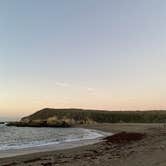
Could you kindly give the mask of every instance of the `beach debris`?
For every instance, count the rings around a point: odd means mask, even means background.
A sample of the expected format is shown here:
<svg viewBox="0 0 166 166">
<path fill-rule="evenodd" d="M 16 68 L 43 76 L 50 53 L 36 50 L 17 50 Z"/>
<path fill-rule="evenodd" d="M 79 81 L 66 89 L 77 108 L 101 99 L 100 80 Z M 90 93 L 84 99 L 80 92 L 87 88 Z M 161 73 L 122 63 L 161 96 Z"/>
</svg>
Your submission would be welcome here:
<svg viewBox="0 0 166 166">
<path fill-rule="evenodd" d="M 105 137 L 104 140 L 109 143 L 127 143 L 133 141 L 137 141 L 142 139 L 146 136 L 145 135 L 144 133 L 128 132 L 122 132 L 109 136 Z"/>
</svg>

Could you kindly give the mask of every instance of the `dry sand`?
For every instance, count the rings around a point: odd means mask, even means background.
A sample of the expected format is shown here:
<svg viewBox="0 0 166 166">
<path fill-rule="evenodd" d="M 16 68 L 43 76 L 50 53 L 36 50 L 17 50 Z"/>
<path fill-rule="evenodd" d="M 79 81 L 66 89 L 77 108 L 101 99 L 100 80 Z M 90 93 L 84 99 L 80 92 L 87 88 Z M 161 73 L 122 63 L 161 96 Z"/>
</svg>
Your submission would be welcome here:
<svg viewBox="0 0 166 166">
<path fill-rule="evenodd" d="M 63 150 L 48 152 L 37 153 L 19 156 L 10 158 L 6 158 L 0 159 L 0 166 L 166 166 L 166 125 L 162 124 L 126 124 L 120 123 L 122 124 L 99 124 L 83 126 L 78 126 L 81 127 L 101 130 L 103 131 L 117 133 L 122 131 L 131 132 L 137 132 L 146 134 L 145 138 L 139 141 L 134 141 L 126 143 L 108 143 L 104 141 L 91 145 L 84 146 L 71 149 Z"/>
</svg>

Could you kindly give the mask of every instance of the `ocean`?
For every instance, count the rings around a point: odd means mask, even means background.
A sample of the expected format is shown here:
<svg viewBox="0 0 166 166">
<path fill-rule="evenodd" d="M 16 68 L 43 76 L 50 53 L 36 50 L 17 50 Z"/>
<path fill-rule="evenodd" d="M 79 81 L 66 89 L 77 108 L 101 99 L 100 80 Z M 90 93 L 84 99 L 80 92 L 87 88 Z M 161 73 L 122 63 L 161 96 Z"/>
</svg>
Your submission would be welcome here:
<svg viewBox="0 0 166 166">
<path fill-rule="evenodd" d="M 47 145 L 51 145 L 53 144 L 54 146 L 62 144 L 62 145 L 66 143 L 75 142 L 86 140 L 90 140 L 100 138 L 107 134 L 106 133 L 99 131 L 87 129 L 79 128 L 38 128 L 32 127 L 34 128 L 28 127 L 7 127 L 6 125 L 2 124 L 0 126 L 0 151 L 4 151 L 9 150 L 29 148 L 43 146 Z"/>
</svg>

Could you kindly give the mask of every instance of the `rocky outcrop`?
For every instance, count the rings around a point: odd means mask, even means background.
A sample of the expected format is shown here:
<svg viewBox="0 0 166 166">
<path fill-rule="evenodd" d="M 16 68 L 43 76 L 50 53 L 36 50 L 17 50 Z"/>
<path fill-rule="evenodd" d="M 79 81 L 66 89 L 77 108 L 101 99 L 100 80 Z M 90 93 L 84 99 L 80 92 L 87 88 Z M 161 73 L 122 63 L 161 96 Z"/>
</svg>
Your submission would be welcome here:
<svg viewBox="0 0 166 166">
<path fill-rule="evenodd" d="M 64 121 L 59 121 L 56 123 L 47 123 L 47 121 L 37 120 L 33 121 L 32 121 L 28 123 L 20 122 L 22 121 L 16 122 L 9 122 L 5 125 L 9 126 L 24 127 L 71 127 L 71 125 Z"/>
<path fill-rule="evenodd" d="M 38 119 L 32 120 L 25 118 L 27 119 L 21 119 L 21 121 L 17 122 L 11 122 L 7 123 L 7 126 L 25 127 L 68 127 L 72 126 L 72 124 L 71 120 L 65 119 L 58 119 L 54 116 L 55 117 L 51 117 L 45 120 L 41 119 Z"/>
<path fill-rule="evenodd" d="M 43 109 L 29 116 L 25 117 L 23 117 L 20 121 L 16 122 L 11 122 L 7 123 L 7 126 L 27 127 L 69 127 L 78 124 L 88 124 L 97 123 L 86 115 L 81 115 L 84 114 L 83 110 L 77 109 L 51 109 L 45 108 L 47 109 Z"/>
</svg>

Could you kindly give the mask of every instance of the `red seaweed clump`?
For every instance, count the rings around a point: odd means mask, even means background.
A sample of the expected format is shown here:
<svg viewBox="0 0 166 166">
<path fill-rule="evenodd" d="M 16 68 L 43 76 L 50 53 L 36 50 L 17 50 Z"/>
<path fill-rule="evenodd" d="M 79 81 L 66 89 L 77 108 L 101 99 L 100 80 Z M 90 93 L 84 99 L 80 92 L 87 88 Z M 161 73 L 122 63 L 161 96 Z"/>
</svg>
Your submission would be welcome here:
<svg viewBox="0 0 166 166">
<path fill-rule="evenodd" d="M 145 136 L 146 135 L 142 133 L 130 132 L 122 132 L 115 134 L 111 136 L 109 136 L 103 139 L 107 141 L 105 142 L 112 143 L 127 143 L 133 141 L 137 141 L 143 139 Z"/>
</svg>

